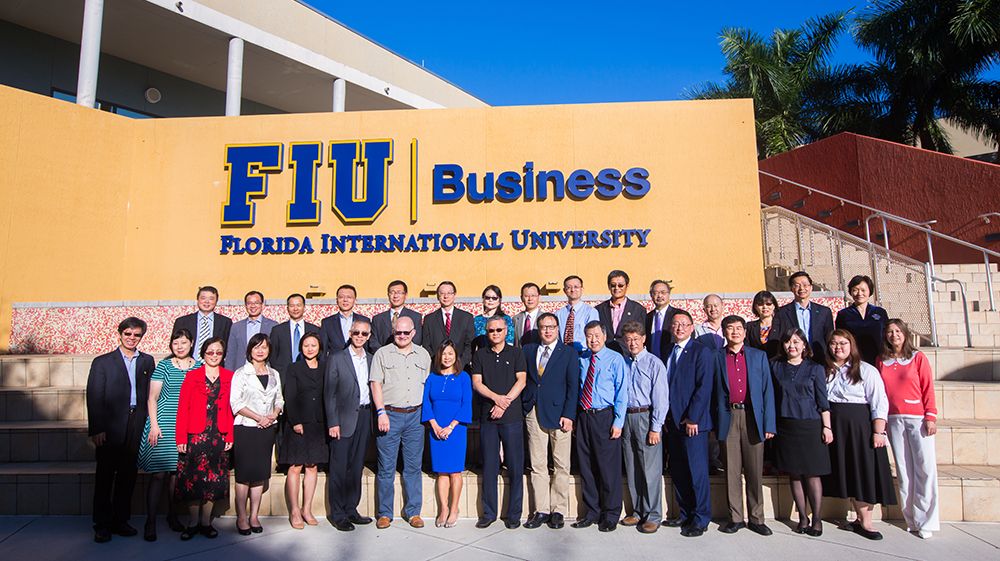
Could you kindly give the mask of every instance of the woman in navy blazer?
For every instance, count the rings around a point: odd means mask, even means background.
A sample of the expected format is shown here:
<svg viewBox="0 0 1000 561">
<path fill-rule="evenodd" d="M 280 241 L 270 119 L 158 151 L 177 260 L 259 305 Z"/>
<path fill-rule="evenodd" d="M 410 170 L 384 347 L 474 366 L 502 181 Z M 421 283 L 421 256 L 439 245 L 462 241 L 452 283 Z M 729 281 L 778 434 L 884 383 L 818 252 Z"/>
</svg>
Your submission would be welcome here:
<svg viewBox="0 0 1000 561">
<path fill-rule="evenodd" d="M 848 282 L 848 291 L 853 300 L 853 304 L 839 311 L 836 317 L 835 325 L 837 329 L 844 329 L 853 335 L 857 343 L 859 352 L 863 361 L 874 365 L 882 350 L 881 344 L 886 322 L 889 318 L 886 310 L 868 302 L 875 296 L 873 280 L 866 275 L 856 275 Z"/>
</svg>

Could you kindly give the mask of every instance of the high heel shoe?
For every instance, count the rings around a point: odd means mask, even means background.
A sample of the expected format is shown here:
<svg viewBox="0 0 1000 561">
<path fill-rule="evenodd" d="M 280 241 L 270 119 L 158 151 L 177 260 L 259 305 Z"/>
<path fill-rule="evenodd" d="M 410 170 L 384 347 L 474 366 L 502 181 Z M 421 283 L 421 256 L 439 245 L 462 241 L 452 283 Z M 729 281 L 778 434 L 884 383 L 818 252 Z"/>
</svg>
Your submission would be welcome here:
<svg viewBox="0 0 1000 561">
<path fill-rule="evenodd" d="M 814 526 L 810 526 L 806 531 L 806 534 L 812 537 L 819 537 L 823 535 L 822 521 L 820 521 L 818 527 Z"/>
<path fill-rule="evenodd" d="M 246 536 L 250 535 L 252 531 L 250 527 L 249 526 L 249 521 L 248 523 L 248 527 L 246 528 L 241 528 L 239 519 L 237 519 L 236 526 L 237 530 L 240 535 Z"/>
<path fill-rule="evenodd" d="M 459 514 L 457 510 L 454 512 L 450 513 L 444 526 L 446 528 L 453 528 L 456 526 Z"/>
<path fill-rule="evenodd" d="M 803 519 L 805 520 L 800 520 L 797 526 L 793 531 L 797 534 L 807 534 L 808 529 L 809 527 L 809 523 L 808 519 Z"/>
<path fill-rule="evenodd" d="M 144 527 L 144 540 L 149 542 L 153 542 L 157 540 L 156 526 L 155 521 L 151 521 L 147 520 Z"/>
</svg>

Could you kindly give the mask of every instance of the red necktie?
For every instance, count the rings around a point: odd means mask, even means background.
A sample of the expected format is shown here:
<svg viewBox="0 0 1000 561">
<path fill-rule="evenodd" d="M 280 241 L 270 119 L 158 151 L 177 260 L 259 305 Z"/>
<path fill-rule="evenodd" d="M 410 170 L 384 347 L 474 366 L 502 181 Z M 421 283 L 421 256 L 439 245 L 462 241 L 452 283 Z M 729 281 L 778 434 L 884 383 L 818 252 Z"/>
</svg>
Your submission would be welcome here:
<svg viewBox="0 0 1000 561">
<path fill-rule="evenodd" d="M 592 353 L 588 370 L 580 401 L 583 409 L 587 410 L 591 409 L 596 370 L 597 354 Z"/>
<path fill-rule="evenodd" d="M 530 331 L 531 327 L 531 320 L 530 316 L 526 312 L 523 330 L 523 334 L 526 334 Z"/>
<path fill-rule="evenodd" d="M 564 334 L 564 343 L 567 345 L 572 346 L 574 339 L 574 330 L 575 314 L 574 310 L 571 306 L 567 319 L 566 326 Z"/>
<path fill-rule="evenodd" d="M 445 315 L 445 333 L 446 337 L 450 337 L 451 327 L 452 327 L 451 320 L 451 314 L 446 312 Z"/>
</svg>

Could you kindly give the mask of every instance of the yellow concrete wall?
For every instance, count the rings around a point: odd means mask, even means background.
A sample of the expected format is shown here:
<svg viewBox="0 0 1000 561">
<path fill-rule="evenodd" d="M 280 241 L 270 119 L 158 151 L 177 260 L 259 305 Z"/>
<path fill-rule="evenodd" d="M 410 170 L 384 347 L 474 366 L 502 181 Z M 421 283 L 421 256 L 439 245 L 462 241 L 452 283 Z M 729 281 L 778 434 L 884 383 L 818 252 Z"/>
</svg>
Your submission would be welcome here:
<svg viewBox="0 0 1000 561">
<path fill-rule="evenodd" d="M 414 295 L 426 284 L 449 278 L 457 282 L 461 296 L 478 295 L 485 283 L 494 282 L 512 296 L 523 281 L 558 281 L 571 272 L 582 275 L 586 294 L 604 293 L 604 277 L 611 268 L 624 268 L 633 276 L 633 292 L 643 293 L 652 278 L 671 278 L 679 291 L 753 292 L 763 284 L 752 104 L 748 101 L 672 102 L 148 120 L 131 120 L 0 86 L 0 169 L 5 170 L 0 230 L 0 342 L 9 339 L 11 302 L 190 299 L 197 284 L 218 285 L 224 299 L 237 299 L 254 287 L 273 297 L 323 284 L 331 298 L 338 283 L 355 283 L 361 297 L 381 297 L 389 279 L 404 278 Z M 319 170 L 322 225 L 290 228 L 283 223 L 293 177 L 287 165 L 289 142 L 361 139 L 384 137 L 395 139 L 388 208 L 372 225 L 343 225 L 331 211 L 331 168 Z M 431 174 L 434 163 L 458 163 L 468 172 L 518 170 L 530 159 L 537 169 L 561 170 L 646 167 L 653 187 L 642 199 L 485 203 L 431 204 Z M 285 142 L 285 172 L 271 177 L 268 198 L 257 200 L 257 224 L 252 228 L 221 228 L 220 211 L 226 197 L 225 144 L 254 142 Z M 501 252 L 392 254 L 318 254 L 320 234 L 371 234 L 499 231 L 506 246 Z M 646 248 L 514 251 L 510 246 L 509 230 L 521 227 L 543 230 L 651 228 Z M 311 235 L 318 253 L 311 255 L 219 256 L 222 235 Z M 419 221 L 409 224 L 409 139 L 419 139 Z"/>
</svg>

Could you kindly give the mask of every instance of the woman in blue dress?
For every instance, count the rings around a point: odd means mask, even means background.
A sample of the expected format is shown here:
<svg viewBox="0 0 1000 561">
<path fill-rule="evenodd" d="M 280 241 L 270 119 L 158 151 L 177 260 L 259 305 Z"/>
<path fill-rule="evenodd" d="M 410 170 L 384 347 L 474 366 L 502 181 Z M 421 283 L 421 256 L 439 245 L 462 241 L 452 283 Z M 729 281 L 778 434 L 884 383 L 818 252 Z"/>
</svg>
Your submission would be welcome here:
<svg viewBox="0 0 1000 561">
<path fill-rule="evenodd" d="M 483 307 L 483 312 L 474 317 L 474 323 L 475 337 L 472 343 L 472 352 L 474 353 L 480 347 L 489 344 L 486 335 L 486 327 L 488 320 L 495 316 L 499 316 L 505 319 L 507 326 L 506 344 L 514 346 L 515 331 L 512 318 L 503 311 L 501 306 L 502 302 L 502 293 L 499 287 L 495 285 L 489 285 L 482 291 Z"/>
<path fill-rule="evenodd" d="M 436 487 L 439 504 L 439 514 L 434 522 L 437 527 L 455 527 L 459 514 L 459 504 L 463 484 L 462 473 L 465 468 L 467 441 L 467 424 L 471 423 L 472 409 L 472 391 L 471 378 L 462 369 L 455 346 L 450 340 L 446 340 L 435 352 L 433 371 L 425 382 L 422 409 L 422 422 L 428 423 L 431 430 L 430 439 L 430 451 L 433 471 L 437 473 Z"/>
</svg>

